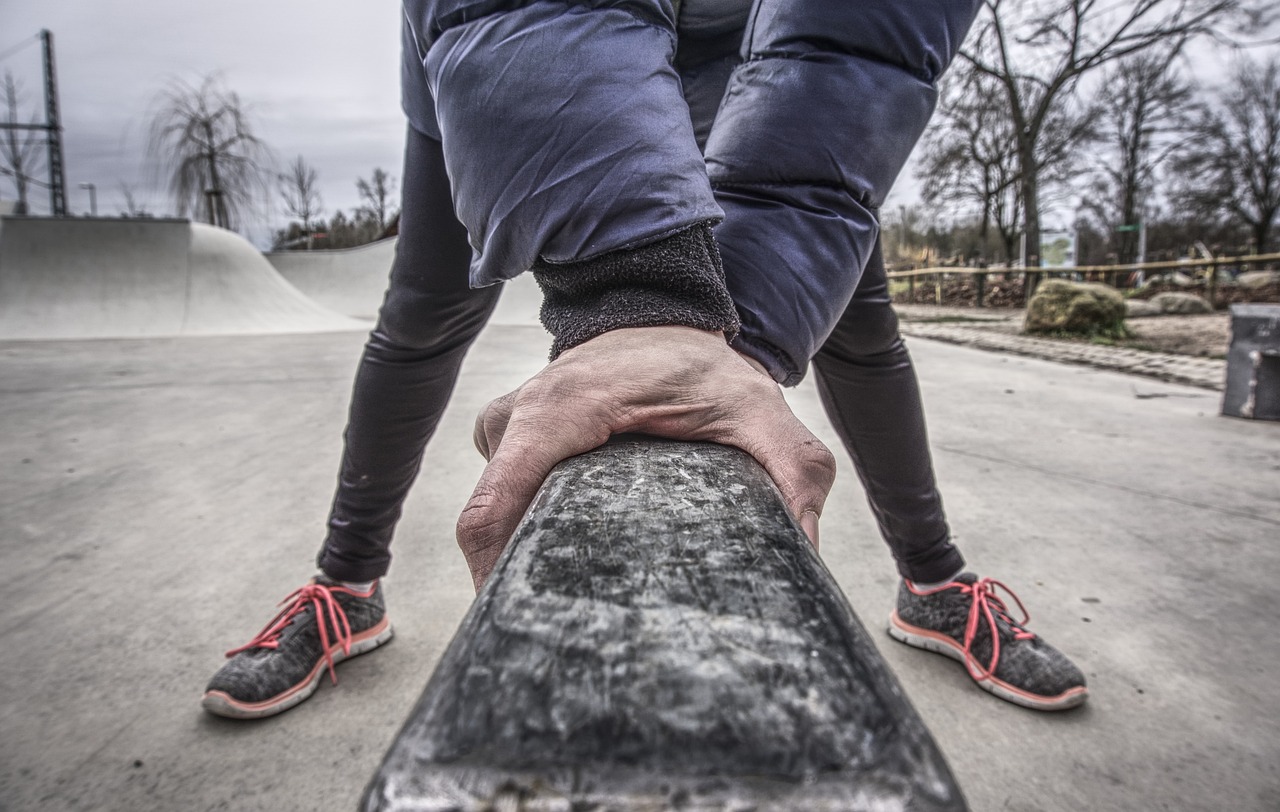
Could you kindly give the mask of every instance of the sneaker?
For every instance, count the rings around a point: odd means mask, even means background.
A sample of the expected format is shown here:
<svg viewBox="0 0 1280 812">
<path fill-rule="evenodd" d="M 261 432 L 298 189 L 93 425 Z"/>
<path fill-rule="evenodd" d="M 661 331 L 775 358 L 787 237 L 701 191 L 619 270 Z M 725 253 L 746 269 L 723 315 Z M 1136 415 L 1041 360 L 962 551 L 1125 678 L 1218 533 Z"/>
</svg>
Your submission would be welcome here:
<svg viewBox="0 0 1280 812">
<path fill-rule="evenodd" d="M 1018 597 L 1000 582 L 965 572 L 947 585 L 926 592 L 905 580 L 899 590 L 896 610 L 892 613 L 888 628 L 890 636 L 906 644 L 948 656 L 963 663 L 978 686 L 1012 703 L 1038 710 L 1061 710 L 1081 705 L 1087 698 L 1086 680 L 1082 672 L 1066 656 L 1024 627 L 1029 618 Z M 1024 618 L 1014 622 L 1004 601 L 995 594 L 996 587 L 1002 590 L 1016 603 Z"/>
<path fill-rule="evenodd" d="M 201 705 L 212 714 L 241 719 L 261 718 L 283 712 L 308 698 L 315 692 L 326 669 L 336 685 L 335 664 L 367 652 L 390 640 L 393 634 L 386 612 L 380 583 L 376 581 L 367 593 L 358 593 L 320 575 L 282 600 L 280 613 L 249 643 L 226 653 L 229 661 L 215 674 L 206 689 Z"/>
</svg>

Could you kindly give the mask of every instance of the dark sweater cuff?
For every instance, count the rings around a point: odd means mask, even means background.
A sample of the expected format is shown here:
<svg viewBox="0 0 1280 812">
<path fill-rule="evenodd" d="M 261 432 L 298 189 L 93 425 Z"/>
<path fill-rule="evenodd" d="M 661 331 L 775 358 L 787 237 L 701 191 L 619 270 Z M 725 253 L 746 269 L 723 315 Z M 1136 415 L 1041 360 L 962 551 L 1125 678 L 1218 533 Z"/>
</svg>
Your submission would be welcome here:
<svg viewBox="0 0 1280 812">
<path fill-rule="evenodd" d="M 725 285 L 723 269 L 709 221 L 685 229 L 667 238 L 635 248 L 619 249 L 592 259 L 567 263 L 551 263 L 539 258 L 532 271 L 544 294 L 540 320 L 554 337 L 550 358 L 606 332 L 620 328 L 677 325 L 712 331 L 723 331 L 729 341 L 739 332 L 739 319 Z"/>
</svg>

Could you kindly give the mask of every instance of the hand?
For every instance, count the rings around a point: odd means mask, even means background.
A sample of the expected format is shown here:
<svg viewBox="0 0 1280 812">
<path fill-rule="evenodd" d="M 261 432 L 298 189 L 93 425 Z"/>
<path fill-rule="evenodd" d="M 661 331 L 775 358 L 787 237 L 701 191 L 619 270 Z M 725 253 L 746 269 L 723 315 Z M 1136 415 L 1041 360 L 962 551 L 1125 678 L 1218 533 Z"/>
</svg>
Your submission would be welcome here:
<svg viewBox="0 0 1280 812">
<path fill-rule="evenodd" d="M 488 403 L 477 418 L 474 441 L 488 463 L 458 522 L 457 537 L 479 591 L 546 476 L 558 462 L 601 446 L 614 434 L 634 432 L 681 440 L 714 442 L 734 446 L 752 455 L 768 472 L 811 541 L 818 544 L 818 520 L 835 475 L 835 461 L 830 451 L 792 414 L 775 382 L 728 347 L 721 333 L 672 326 L 621 329 L 608 332 L 567 351 L 515 391 Z"/>
</svg>

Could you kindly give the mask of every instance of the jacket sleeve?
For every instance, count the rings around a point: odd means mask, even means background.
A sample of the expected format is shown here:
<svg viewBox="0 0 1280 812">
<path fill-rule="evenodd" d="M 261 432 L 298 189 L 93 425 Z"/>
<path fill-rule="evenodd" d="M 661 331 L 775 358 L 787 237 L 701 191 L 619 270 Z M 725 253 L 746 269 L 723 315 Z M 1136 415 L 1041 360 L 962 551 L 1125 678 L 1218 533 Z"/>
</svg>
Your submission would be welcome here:
<svg viewBox="0 0 1280 812">
<path fill-rule="evenodd" d="M 979 8 L 977 0 L 758 0 L 743 42 L 742 61 L 732 76 L 706 145 L 706 160 L 713 187 L 727 218 L 716 231 L 729 288 L 743 322 L 737 345 L 766 364 L 781 383 L 796 384 L 848 304 L 878 235 L 877 211 L 922 132 L 935 106 L 937 81 L 957 51 Z"/>
<path fill-rule="evenodd" d="M 510 0 L 405 0 L 406 18 L 421 57 L 460 220 L 467 227 L 475 256 L 471 271 L 472 286 L 489 285 L 525 272 L 537 262 L 570 264 L 662 240 L 699 223 L 718 221 L 723 214 L 714 199 L 672 63 L 674 48 L 674 12 L 670 0 L 535 2 Z"/>
</svg>

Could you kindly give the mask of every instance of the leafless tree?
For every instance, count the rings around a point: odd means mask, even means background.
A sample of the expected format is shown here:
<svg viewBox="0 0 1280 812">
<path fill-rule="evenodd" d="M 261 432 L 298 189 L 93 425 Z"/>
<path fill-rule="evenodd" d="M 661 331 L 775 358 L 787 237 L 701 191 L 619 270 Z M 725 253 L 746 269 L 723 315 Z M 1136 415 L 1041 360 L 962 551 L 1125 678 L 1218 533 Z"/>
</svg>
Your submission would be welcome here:
<svg viewBox="0 0 1280 812">
<path fill-rule="evenodd" d="M 312 234 L 314 225 L 313 220 L 323 212 L 322 199 L 317 184 L 318 175 L 316 170 L 305 162 L 300 154 L 278 178 L 281 196 L 285 205 L 286 213 L 299 221 L 306 236 L 306 243 L 308 251 L 313 247 Z"/>
<path fill-rule="evenodd" d="M 125 201 L 125 207 L 121 214 L 122 217 L 133 218 L 148 218 L 153 215 L 146 210 L 145 205 L 139 203 L 137 199 L 136 186 L 121 180 L 118 184 L 121 194 Z"/>
<path fill-rule="evenodd" d="M 1266 253 L 1271 245 L 1271 234 L 1280 212 L 1280 59 L 1274 57 L 1262 66 L 1246 61 L 1239 65 L 1232 83 L 1217 102 L 1204 112 L 1194 128 L 1194 138 L 1187 143 L 1172 162 L 1178 182 L 1174 197 L 1180 204 L 1207 221 L 1222 215 L 1248 227 L 1255 252 Z"/>
<path fill-rule="evenodd" d="M 1011 258 L 1021 208 L 1016 145 L 1006 108 L 992 92 L 991 80 L 961 68 L 949 82 L 937 117 L 926 134 L 924 158 L 917 174 L 923 181 L 922 198 L 931 207 L 953 206 L 963 211 L 977 211 L 979 220 L 978 234 L 985 243 L 993 223 L 1001 235 L 1007 259 Z"/>
<path fill-rule="evenodd" d="M 391 216 L 391 210 L 395 181 L 383 169 L 375 168 L 369 180 L 357 179 L 358 193 L 365 204 L 356 212 L 369 217 L 376 222 L 379 232 L 383 231 Z"/>
<path fill-rule="evenodd" d="M 4 78 L 5 127 L 0 143 L 0 174 L 12 179 L 17 195 L 16 214 L 27 214 L 29 210 L 28 189 L 30 185 L 47 186 L 37 180 L 36 173 L 43 167 L 42 150 L 45 141 L 36 128 L 40 122 L 34 114 L 26 123 L 20 119 L 19 109 L 22 103 L 21 89 L 11 73 L 6 71 Z"/>
<path fill-rule="evenodd" d="M 979 216 L 978 234 L 985 241 L 993 224 L 997 229 L 1007 262 L 1015 257 L 1024 209 L 1022 167 L 1013 120 L 1002 97 L 999 84 L 988 75 L 963 64 L 948 79 L 939 112 L 925 139 L 925 156 L 919 174 L 924 181 L 923 200 L 932 205 L 948 204 L 976 211 Z M 1093 111 L 1065 104 L 1051 111 L 1035 164 L 1042 194 L 1065 193 L 1079 159 L 1079 146 L 1093 139 Z"/>
<path fill-rule="evenodd" d="M 985 0 L 983 13 L 972 35 L 960 52 L 961 59 L 998 83 L 1012 119 L 1019 157 L 1029 264 L 1038 264 L 1042 194 L 1040 168 L 1054 112 L 1077 93 L 1082 78 L 1111 63 L 1134 56 L 1156 46 L 1173 47 L 1211 32 L 1251 0 L 1127 0 L 1121 4 L 1098 0 Z"/>
<path fill-rule="evenodd" d="M 207 223 L 229 229 L 235 227 L 260 193 L 265 194 L 269 177 L 270 151 L 252 131 L 245 106 L 237 95 L 224 87 L 219 76 L 211 73 L 196 86 L 177 80 L 161 93 L 151 124 L 148 152 L 160 162 L 161 170 L 168 178 L 168 187 L 181 216 L 201 212 Z"/>
<path fill-rule="evenodd" d="M 1108 159 L 1100 167 L 1086 206 L 1098 219 L 1105 233 L 1110 232 L 1118 261 L 1124 263 L 1136 262 L 1138 249 L 1137 227 L 1145 217 L 1143 208 L 1155 191 L 1157 171 L 1185 141 L 1197 108 L 1194 90 L 1175 70 L 1180 51 L 1176 43 L 1174 47 L 1140 53 L 1118 63 L 1106 75 L 1099 97 L 1102 140 L 1108 148 Z M 1113 231 L 1118 226 L 1124 226 L 1126 231 Z"/>
</svg>

